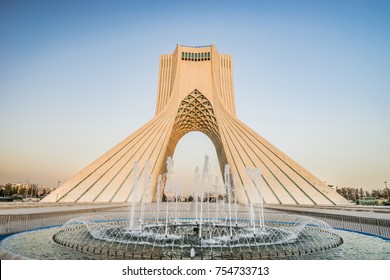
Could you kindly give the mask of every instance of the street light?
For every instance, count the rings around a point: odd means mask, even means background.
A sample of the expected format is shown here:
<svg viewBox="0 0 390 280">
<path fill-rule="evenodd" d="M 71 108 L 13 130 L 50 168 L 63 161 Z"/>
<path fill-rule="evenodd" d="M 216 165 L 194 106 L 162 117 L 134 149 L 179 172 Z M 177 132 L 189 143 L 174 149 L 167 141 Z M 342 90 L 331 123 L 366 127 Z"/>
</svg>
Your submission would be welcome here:
<svg viewBox="0 0 390 280">
<path fill-rule="evenodd" d="M 390 194 L 389 196 L 389 191 L 387 187 L 387 181 L 384 182 L 387 194 L 387 198 L 389 202 L 390 200 L 390 196 L 389 198 Z"/>
</svg>

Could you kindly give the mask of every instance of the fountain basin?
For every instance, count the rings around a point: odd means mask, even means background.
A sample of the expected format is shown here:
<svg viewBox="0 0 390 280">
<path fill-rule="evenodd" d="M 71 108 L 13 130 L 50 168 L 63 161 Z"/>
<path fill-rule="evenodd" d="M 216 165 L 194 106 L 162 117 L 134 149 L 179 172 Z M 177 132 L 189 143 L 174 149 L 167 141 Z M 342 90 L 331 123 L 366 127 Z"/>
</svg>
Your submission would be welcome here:
<svg viewBox="0 0 390 280">
<path fill-rule="evenodd" d="M 271 213 L 265 213 L 264 220 L 264 228 L 255 227 L 261 223 L 256 220 L 254 226 L 251 220 L 242 216 L 232 221 L 227 218 L 220 218 L 221 213 L 215 214 L 208 218 L 199 219 L 191 217 L 177 217 L 161 218 L 156 222 L 156 213 L 151 211 L 144 213 L 143 224 L 139 223 L 131 228 L 126 215 L 122 214 L 102 215 L 85 217 L 72 219 L 61 227 L 53 236 L 54 242 L 63 246 L 92 254 L 123 259 L 190 259 L 194 258 L 203 259 L 265 259 L 308 254 L 331 249 L 342 244 L 343 240 L 330 226 L 319 220 L 302 216 Z"/>
</svg>

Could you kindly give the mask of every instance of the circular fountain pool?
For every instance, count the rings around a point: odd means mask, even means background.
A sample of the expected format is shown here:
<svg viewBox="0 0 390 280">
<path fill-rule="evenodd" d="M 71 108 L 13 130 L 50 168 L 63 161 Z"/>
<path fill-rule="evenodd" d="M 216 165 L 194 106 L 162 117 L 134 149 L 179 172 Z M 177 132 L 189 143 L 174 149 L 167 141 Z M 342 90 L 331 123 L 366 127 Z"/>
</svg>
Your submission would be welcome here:
<svg viewBox="0 0 390 280">
<path fill-rule="evenodd" d="M 149 217 L 144 219 L 144 224 L 131 228 L 125 216 L 118 215 L 108 216 L 93 216 L 74 219 L 65 224 L 58 232 L 53 235 L 53 239 L 57 244 L 88 253 L 112 258 L 137 259 L 252 259 L 275 258 L 306 254 L 330 249 L 338 246 L 343 243 L 342 239 L 332 228 L 322 221 L 306 217 L 266 213 L 264 217 L 264 227 L 260 228 L 255 224 L 251 224 L 251 220 L 241 218 L 233 221 L 225 218 L 210 217 L 202 220 L 187 217 L 163 219 L 156 222 L 155 216 L 151 212 Z"/>
<path fill-rule="evenodd" d="M 251 210 L 241 205 L 234 218 L 230 218 L 227 210 L 228 206 L 219 206 L 218 211 L 208 211 L 204 218 L 194 217 L 189 203 L 184 203 L 179 205 L 177 212 L 173 212 L 167 217 L 158 212 L 154 209 L 155 204 L 146 205 L 140 221 L 141 213 L 139 208 L 134 212 L 137 223 L 130 227 L 130 220 L 127 212 L 108 213 L 104 215 L 96 215 L 72 219 L 60 227 L 17 234 L 6 239 L 1 243 L 4 249 L 13 253 L 27 258 L 70 259 L 74 258 L 95 259 L 261 259 L 294 257 L 329 250 L 342 244 L 343 240 L 330 226 L 319 220 L 307 217 L 274 213 L 264 213 L 263 222 L 251 218 Z M 38 239 L 50 239 L 50 245 L 39 245 L 46 242 Z M 35 251 L 43 251 L 50 251 L 36 255 Z"/>
</svg>

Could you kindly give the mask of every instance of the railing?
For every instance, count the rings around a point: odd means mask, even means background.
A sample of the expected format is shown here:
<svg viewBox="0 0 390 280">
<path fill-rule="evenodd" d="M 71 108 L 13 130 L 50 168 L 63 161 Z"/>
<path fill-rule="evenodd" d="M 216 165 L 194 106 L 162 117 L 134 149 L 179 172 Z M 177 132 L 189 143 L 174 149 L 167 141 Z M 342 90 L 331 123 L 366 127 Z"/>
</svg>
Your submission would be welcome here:
<svg viewBox="0 0 390 280">
<path fill-rule="evenodd" d="M 114 209 L 119 207 L 112 208 L 92 209 L 88 209 L 65 211 L 60 211 L 44 213 L 25 214 L 7 215 L 0 215 L 0 235 L 5 235 L 19 232 L 41 228 L 46 227 L 58 226 L 63 224 L 72 219 L 77 217 L 90 215 L 94 213 L 102 212 L 106 212 Z"/>
<path fill-rule="evenodd" d="M 99 212 L 106 212 L 113 209 L 103 208 L 101 209 L 89 209 L 43 213 L 16 215 L 6 215 L 0 216 L 0 235 L 3 235 L 15 233 L 23 231 L 36 229 L 44 227 L 57 226 L 61 225 L 73 218 L 89 215 Z M 361 217 L 341 215 L 317 213 L 296 210 L 274 209 L 281 211 L 304 216 L 310 216 L 324 221 L 334 228 L 348 230 L 379 236 L 390 239 L 390 220 L 374 218 Z"/>
<path fill-rule="evenodd" d="M 277 209 L 272 209 L 304 216 L 310 216 L 322 220 L 327 223 L 334 228 L 339 229 L 348 230 L 362 233 L 367 234 L 379 236 L 390 240 L 390 220 L 375 218 L 361 217 L 342 215 L 331 214 L 317 213 L 295 210 Z"/>
</svg>

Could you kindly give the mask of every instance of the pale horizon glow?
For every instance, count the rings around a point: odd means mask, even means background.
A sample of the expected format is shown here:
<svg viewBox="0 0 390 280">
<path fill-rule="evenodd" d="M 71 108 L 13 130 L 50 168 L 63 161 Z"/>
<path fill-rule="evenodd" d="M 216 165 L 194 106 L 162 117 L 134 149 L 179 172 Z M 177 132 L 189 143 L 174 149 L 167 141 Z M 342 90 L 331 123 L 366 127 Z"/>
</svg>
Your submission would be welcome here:
<svg viewBox="0 0 390 280">
<path fill-rule="evenodd" d="M 199 0 L 194 6 L 192 2 L 174 1 L 113 2 L 105 1 L 61 1 L 57 2 L 33 1 L 1 1 L 0 7 L 0 183 L 23 183 L 29 181 L 44 186 L 57 187 L 58 181 L 64 182 L 148 121 L 154 116 L 157 91 L 159 55 L 173 52 L 177 44 L 197 46 L 215 44 L 219 52 L 233 55 L 233 74 L 237 116 L 258 133 L 320 179 L 335 186 L 383 190 L 385 181 L 390 181 L 390 3 L 383 1 L 209 1 Z M 202 165 L 206 153 L 212 155 L 212 173 L 218 173 L 219 168 L 212 142 L 197 133 L 183 137 L 174 156 L 177 173 L 182 185 L 191 185 L 195 166 Z"/>
</svg>

